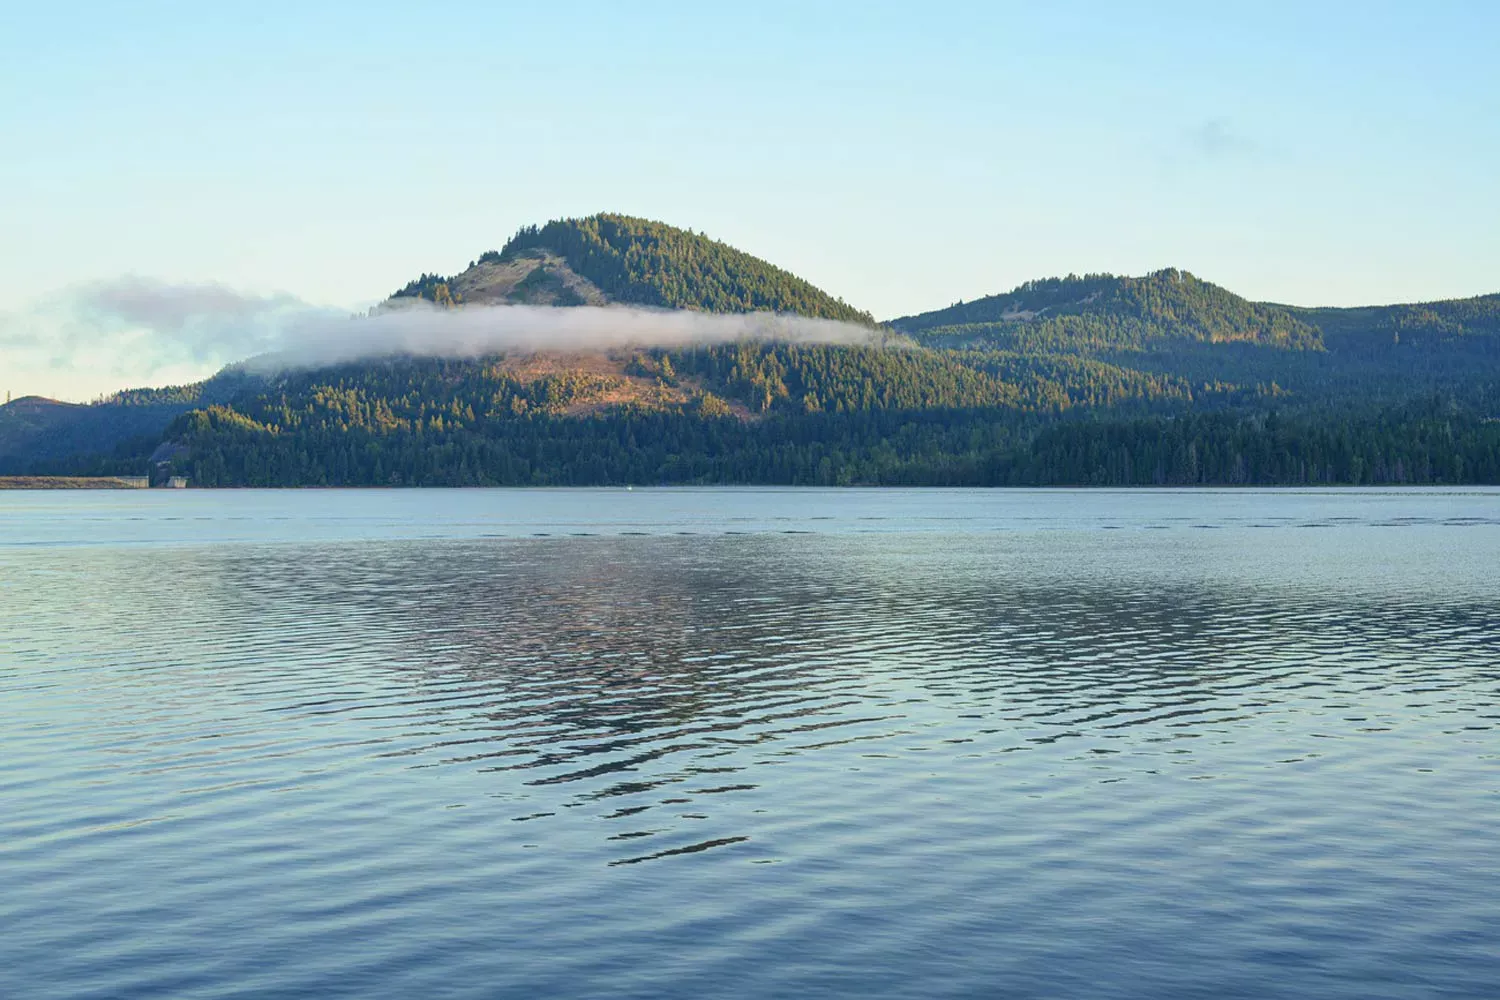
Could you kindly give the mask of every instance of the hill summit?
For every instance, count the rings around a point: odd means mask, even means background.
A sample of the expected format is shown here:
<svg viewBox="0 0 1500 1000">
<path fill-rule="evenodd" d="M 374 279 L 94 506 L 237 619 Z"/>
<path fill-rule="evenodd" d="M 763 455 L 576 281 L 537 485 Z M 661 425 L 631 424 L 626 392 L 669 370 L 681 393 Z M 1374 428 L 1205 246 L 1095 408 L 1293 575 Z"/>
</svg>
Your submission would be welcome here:
<svg viewBox="0 0 1500 1000">
<path fill-rule="evenodd" d="M 1008 292 L 890 321 L 900 331 L 942 341 L 983 341 L 1012 342 L 1041 347 L 1138 347 L 1157 342 L 1186 340 L 1210 343 L 1246 343 L 1290 349 L 1319 349 L 1322 345 L 1319 330 L 1283 307 L 1252 302 L 1183 270 L 1168 268 L 1139 277 L 1093 274 L 1029 281 Z"/>
<path fill-rule="evenodd" d="M 426 273 L 394 294 L 393 299 L 421 297 L 441 305 L 515 303 L 565 306 L 623 304 L 724 313 L 768 311 L 875 325 L 872 317 L 787 271 L 705 235 L 650 220 L 615 214 L 600 214 L 521 228 L 500 250 L 485 252 L 462 273 L 448 277 Z"/>
</svg>

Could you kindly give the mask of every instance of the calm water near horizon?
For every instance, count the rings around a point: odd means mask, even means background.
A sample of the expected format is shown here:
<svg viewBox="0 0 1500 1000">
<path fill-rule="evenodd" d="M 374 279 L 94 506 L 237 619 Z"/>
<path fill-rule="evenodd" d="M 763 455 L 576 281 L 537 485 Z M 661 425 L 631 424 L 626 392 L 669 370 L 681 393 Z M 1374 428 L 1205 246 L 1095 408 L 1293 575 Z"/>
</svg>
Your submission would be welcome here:
<svg viewBox="0 0 1500 1000">
<path fill-rule="evenodd" d="M 665 490 L 0 491 L 0 997 L 1245 997 L 1423 998 L 1500 996 L 1500 490 Z"/>
</svg>

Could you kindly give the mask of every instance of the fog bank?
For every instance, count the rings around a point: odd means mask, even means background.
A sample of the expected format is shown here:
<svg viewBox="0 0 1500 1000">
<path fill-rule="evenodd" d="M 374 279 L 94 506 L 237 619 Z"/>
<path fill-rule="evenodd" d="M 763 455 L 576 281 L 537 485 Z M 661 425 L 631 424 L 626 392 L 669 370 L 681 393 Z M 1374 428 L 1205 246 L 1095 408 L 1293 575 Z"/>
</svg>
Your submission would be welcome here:
<svg viewBox="0 0 1500 1000">
<path fill-rule="evenodd" d="M 397 355 L 462 358 L 509 352 L 601 350 L 628 347 L 675 347 L 750 339 L 823 344 L 869 344 L 879 341 L 881 333 L 856 324 L 773 313 L 719 314 L 624 307 L 560 307 L 513 305 L 476 305 L 444 310 L 420 301 L 379 309 L 365 316 L 333 320 L 325 316 L 309 317 L 286 326 L 284 347 L 254 358 L 248 365 L 254 370 L 312 367 Z"/>
<path fill-rule="evenodd" d="M 881 342 L 888 334 L 853 324 L 770 313 L 718 314 L 625 307 L 468 306 L 442 310 L 422 300 L 400 299 L 365 312 L 312 304 L 291 295 L 249 293 L 216 283 L 176 283 L 134 276 L 72 286 L 16 312 L 0 314 L 0 389 L 81 400 L 122 388 L 187 382 L 206 377 L 228 364 L 243 362 L 260 371 L 317 366 L 397 355 L 462 358 L 509 351 L 578 350 L 721 343 L 746 338 L 812 343 L 853 344 Z"/>
</svg>

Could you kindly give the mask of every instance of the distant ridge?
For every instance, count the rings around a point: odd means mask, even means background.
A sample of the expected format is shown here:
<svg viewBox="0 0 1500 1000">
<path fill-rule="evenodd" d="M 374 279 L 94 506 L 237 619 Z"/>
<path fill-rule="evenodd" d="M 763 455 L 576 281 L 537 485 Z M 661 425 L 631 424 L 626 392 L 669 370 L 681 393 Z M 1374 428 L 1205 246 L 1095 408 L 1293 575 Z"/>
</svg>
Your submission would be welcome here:
<svg viewBox="0 0 1500 1000">
<path fill-rule="evenodd" d="M 1492 349 L 1500 340 L 1500 293 L 1467 298 L 1369 307 L 1328 307 L 1318 308 L 1284 307 L 1295 316 L 1319 327 L 1329 348 L 1359 351 L 1405 345 L 1406 349 L 1438 350 L 1458 348 L 1465 351 Z"/>
<path fill-rule="evenodd" d="M 62 408 L 79 406 L 85 404 L 76 404 L 36 395 L 28 395 L 15 398 L 5 403 L 0 404 L 0 408 L 4 408 L 13 414 L 41 412 L 49 408 Z"/>
<path fill-rule="evenodd" d="M 1297 350 L 1322 348 L 1320 331 L 1285 307 L 1252 302 L 1183 270 L 1168 268 L 1139 277 L 1095 274 L 1029 281 L 1008 292 L 890 321 L 890 325 L 903 332 L 948 340 L 993 341 L 1048 348 L 1105 347 L 1136 347 L 1159 341 L 1187 340 L 1209 343 L 1246 343 Z"/>
<path fill-rule="evenodd" d="M 72 403 L 33 395 L 20 397 L 0 406 L 0 475 L 22 472 L 55 471 L 49 463 L 60 463 L 63 469 L 74 456 L 107 454 L 134 443 L 156 442 L 172 419 L 198 406 L 227 401 L 253 380 L 233 366 L 205 381 L 183 386 L 120 390 L 92 403 Z M 136 475 L 143 470 L 133 466 L 125 472 Z"/>
</svg>

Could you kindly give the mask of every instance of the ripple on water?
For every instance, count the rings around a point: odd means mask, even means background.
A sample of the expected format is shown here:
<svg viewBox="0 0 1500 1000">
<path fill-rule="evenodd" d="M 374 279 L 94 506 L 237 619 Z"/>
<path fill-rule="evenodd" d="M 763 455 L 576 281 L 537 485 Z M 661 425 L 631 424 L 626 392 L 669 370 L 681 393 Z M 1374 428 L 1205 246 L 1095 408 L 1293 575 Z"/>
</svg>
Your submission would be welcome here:
<svg viewBox="0 0 1500 1000">
<path fill-rule="evenodd" d="M 7 933 L 0 941 L 0 994 L 25 996 L 294 995 L 704 995 L 732 982 L 740 995 L 1016 995 L 1487 996 L 1500 941 L 1492 831 L 1500 813 L 1495 767 L 1497 610 L 1488 590 L 1497 540 L 1471 522 L 1375 529 L 1376 518 L 1281 516 L 1274 494 L 1232 524 L 1191 514 L 1128 519 L 1100 509 L 1089 531 L 995 532 L 995 526 L 870 534 L 747 528 L 744 534 L 568 529 L 533 539 L 316 540 L 140 547 L 11 547 L 0 573 L 10 606 L 0 631 L 0 789 Z"/>
</svg>

